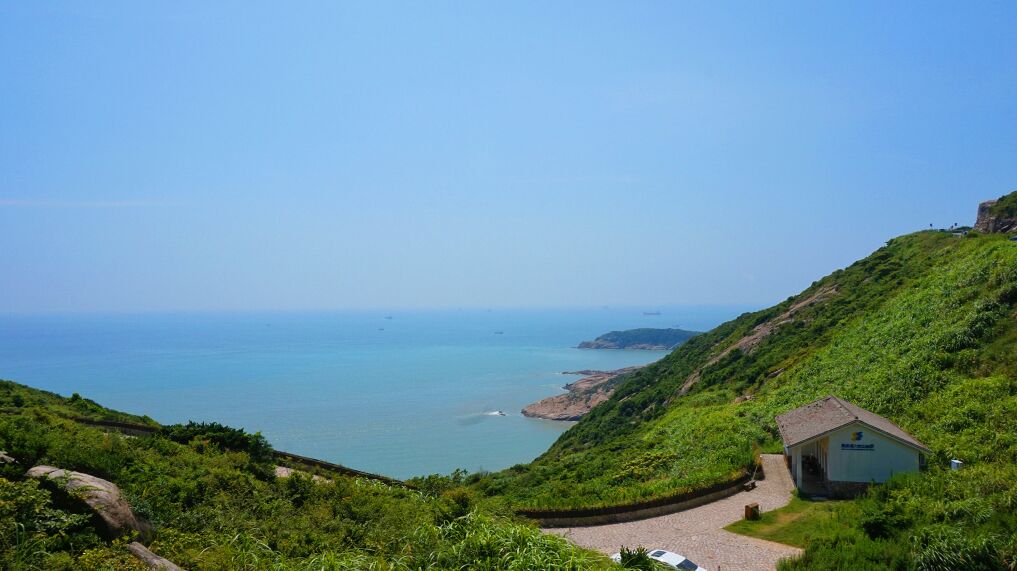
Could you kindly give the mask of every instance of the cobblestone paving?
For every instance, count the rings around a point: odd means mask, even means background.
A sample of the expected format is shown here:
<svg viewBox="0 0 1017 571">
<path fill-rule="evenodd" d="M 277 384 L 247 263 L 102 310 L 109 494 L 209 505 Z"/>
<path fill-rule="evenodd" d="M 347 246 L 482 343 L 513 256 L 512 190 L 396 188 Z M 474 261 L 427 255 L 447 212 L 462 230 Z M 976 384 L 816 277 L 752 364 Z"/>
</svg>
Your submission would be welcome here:
<svg viewBox="0 0 1017 571">
<path fill-rule="evenodd" d="M 562 536 L 579 545 L 608 554 L 616 553 L 621 546 L 664 549 L 684 555 L 709 571 L 770 571 L 775 569 L 777 561 L 800 552 L 797 548 L 731 533 L 721 528 L 744 517 L 744 505 L 754 502 L 759 503 L 761 511 L 768 511 L 784 506 L 790 501 L 793 485 L 781 455 L 762 455 L 766 478 L 751 492 L 742 492 L 706 505 L 673 514 L 632 522 L 586 527 L 548 529 L 544 531 Z"/>
</svg>

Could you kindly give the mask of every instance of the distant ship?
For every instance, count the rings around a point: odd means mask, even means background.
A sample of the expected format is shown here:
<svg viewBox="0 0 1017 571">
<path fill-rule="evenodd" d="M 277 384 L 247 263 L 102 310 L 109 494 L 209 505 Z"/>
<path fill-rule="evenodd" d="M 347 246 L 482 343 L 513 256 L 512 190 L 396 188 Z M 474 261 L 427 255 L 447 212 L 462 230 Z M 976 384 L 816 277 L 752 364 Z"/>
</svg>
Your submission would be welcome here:
<svg viewBox="0 0 1017 571">
<path fill-rule="evenodd" d="M 497 335 L 501 335 L 505 333 L 502 331 L 495 331 L 494 334 Z"/>
<path fill-rule="evenodd" d="M 387 320 L 391 320 L 394 318 L 391 316 L 385 316 L 385 319 Z"/>
<path fill-rule="evenodd" d="M 644 317 L 645 316 L 657 316 L 661 315 L 661 311 L 654 311 L 650 312 L 643 312 Z"/>
</svg>

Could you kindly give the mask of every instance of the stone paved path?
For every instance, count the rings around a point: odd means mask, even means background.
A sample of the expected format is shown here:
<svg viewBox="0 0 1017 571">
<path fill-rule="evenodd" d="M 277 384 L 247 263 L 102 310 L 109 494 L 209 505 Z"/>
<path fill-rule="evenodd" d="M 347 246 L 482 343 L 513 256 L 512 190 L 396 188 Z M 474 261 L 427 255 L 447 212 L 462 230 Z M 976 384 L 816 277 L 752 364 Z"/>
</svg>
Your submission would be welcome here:
<svg viewBox="0 0 1017 571">
<path fill-rule="evenodd" d="M 766 476 L 753 491 L 739 493 L 712 503 L 678 513 L 632 522 L 586 527 L 545 529 L 544 531 L 562 536 L 579 545 L 608 554 L 617 553 L 621 546 L 666 549 L 683 555 L 710 571 L 772 571 L 778 560 L 799 553 L 797 548 L 726 532 L 723 527 L 744 517 L 744 504 L 758 502 L 762 511 L 769 511 L 784 506 L 790 501 L 793 485 L 782 455 L 761 455 Z"/>
</svg>

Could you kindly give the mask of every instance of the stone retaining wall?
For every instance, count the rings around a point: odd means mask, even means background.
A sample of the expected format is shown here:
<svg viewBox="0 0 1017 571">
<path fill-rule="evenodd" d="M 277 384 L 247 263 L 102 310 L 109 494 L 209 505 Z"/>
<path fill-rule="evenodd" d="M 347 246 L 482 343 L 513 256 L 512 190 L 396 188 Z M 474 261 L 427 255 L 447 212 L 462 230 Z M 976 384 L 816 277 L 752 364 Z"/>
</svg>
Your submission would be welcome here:
<svg viewBox="0 0 1017 571">
<path fill-rule="evenodd" d="M 732 481 L 725 482 L 700 490 L 668 498 L 664 498 L 620 506 L 569 510 L 517 510 L 518 514 L 538 521 L 542 527 L 581 527 L 635 521 L 674 513 L 697 507 L 735 494 L 742 490 L 744 485 L 752 479 L 752 475 L 746 474 Z M 754 471 L 755 479 L 762 480 L 765 476 L 760 463 Z"/>
</svg>

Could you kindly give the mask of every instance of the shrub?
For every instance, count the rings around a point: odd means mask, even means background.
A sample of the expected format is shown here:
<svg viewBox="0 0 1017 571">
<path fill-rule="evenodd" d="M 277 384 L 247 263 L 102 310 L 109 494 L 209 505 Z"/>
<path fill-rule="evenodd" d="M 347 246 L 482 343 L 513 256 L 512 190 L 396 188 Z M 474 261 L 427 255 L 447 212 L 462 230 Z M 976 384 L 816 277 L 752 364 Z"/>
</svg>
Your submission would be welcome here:
<svg viewBox="0 0 1017 571">
<path fill-rule="evenodd" d="M 639 547 L 633 550 L 623 547 L 619 551 L 621 565 L 627 569 L 646 571 L 658 571 L 660 568 L 654 560 L 648 556 L 648 551 L 643 547 Z"/>
<path fill-rule="evenodd" d="M 253 462 L 257 463 L 270 462 L 273 458 L 273 449 L 266 439 L 259 433 L 249 434 L 242 429 L 237 429 L 214 422 L 209 423 L 189 421 L 186 425 L 179 424 L 160 427 L 159 434 L 175 442 L 186 444 L 195 440 L 206 441 L 215 445 L 222 449 L 247 453 Z"/>
</svg>

